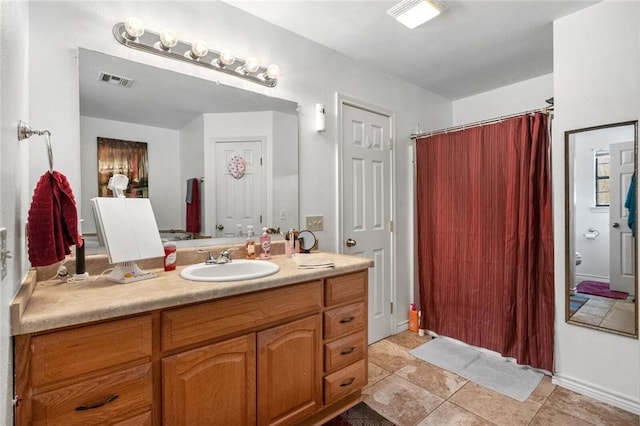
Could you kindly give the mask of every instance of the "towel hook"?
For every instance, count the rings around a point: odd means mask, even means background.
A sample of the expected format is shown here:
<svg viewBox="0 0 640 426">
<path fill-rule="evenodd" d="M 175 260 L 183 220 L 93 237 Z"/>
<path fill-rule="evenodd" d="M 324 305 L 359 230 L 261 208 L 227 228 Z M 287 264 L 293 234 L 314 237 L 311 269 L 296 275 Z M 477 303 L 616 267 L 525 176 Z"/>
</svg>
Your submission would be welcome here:
<svg viewBox="0 0 640 426">
<path fill-rule="evenodd" d="M 53 170 L 53 158 L 51 142 L 50 140 L 51 132 L 48 130 L 41 131 L 32 129 L 29 124 L 19 120 L 18 123 L 18 139 L 19 141 L 30 138 L 33 135 L 44 135 L 46 139 L 47 149 L 48 152 L 49 170 L 52 174 Z"/>
</svg>

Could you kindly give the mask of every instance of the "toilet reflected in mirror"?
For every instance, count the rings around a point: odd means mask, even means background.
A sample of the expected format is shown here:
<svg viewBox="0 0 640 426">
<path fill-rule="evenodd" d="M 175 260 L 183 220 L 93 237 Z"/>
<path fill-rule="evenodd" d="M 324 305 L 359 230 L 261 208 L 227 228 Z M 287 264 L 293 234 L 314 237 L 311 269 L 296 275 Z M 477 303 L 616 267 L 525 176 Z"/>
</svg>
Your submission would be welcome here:
<svg viewBox="0 0 640 426">
<path fill-rule="evenodd" d="M 638 337 L 637 282 L 636 193 L 635 176 L 637 168 L 637 120 L 580 129 L 565 132 L 566 264 L 566 322 L 632 337 Z"/>
</svg>

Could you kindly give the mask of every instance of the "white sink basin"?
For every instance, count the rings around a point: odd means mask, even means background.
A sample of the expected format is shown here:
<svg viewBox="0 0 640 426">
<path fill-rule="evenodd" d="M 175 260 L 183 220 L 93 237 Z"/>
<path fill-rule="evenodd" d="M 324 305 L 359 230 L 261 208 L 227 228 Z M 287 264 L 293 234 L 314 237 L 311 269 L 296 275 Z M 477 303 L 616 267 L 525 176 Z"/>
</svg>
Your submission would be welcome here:
<svg viewBox="0 0 640 426">
<path fill-rule="evenodd" d="M 233 260 L 232 262 L 223 264 L 205 264 L 203 263 L 191 265 L 181 270 L 180 276 L 185 279 L 195 281 L 216 282 L 235 281 L 259 278 L 274 274 L 280 270 L 278 265 L 269 261 L 255 260 Z"/>
</svg>

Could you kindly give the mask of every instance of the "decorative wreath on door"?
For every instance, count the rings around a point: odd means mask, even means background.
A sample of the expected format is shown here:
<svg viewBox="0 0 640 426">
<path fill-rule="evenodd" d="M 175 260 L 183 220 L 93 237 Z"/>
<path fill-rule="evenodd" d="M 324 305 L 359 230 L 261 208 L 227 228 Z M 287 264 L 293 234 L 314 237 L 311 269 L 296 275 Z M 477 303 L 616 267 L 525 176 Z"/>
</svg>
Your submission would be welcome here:
<svg viewBox="0 0 640 426">
<path fill-rule="evenodd" d="M 228 162 L 228 170 L 231 175 L 236 179 L 241 179 L 244 175 L 246 167 L 246 161 L 242 157 L 238 155 L 234 155 Z"/>
</svg>

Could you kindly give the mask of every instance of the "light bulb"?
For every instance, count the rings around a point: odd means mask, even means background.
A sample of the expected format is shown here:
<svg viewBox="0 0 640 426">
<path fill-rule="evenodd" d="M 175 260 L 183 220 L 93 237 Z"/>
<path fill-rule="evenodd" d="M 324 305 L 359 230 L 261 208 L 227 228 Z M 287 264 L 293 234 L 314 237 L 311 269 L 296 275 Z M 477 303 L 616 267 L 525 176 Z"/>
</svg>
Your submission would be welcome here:
<svg viewBox="0 0 640 426">
<path fill-rule="evenodd" d="M 141 20 L 135 17 L 127 17 L 124 22 L 125 30 L 130 39 L 134 39 L 139 37 L 143 35 L 145 30 L 143 24 Z"/>
<path fill-rule="evenodd" d="M 177 34 L 173 30 L 169 29 L 163 29 L 160 33 L 161 46 L 164 50 L 168 50 L 176 46 L 178 42 Z"/>
<path fill-rule="evenodd" d="M 259 69 L 260 65 L 258 59 L 254 57 L 248 57 L 245 62 L 244 67 L 243 67 L 246 72 L 251 73 L 255 72 Z"/>
<path fill-rule="evenodd" d="M 208 47 L 207 43 L 203 40 L 197 40 L 192 43 L 192 46 L 191 51 L 193 58 L 197 59 L 206 55 L 207 55 L 208 51 Z"/>
<path fill-rule="evenodd" d="M 279 78 L 281 73 L 280 67 L 278 65 L 274 64 L 270 64 L 267 68 L 266 73 L 266 78 L 268 79 L 275 80 Z"/>
<path fill-rule="evenodd" d="M 222 67 L 227 66 L 228 66 L 234 63 L 236 58 L 234 54 L 230 50 L 226 49 L 221 51 L 220 55 L 217 61 L 218 65 Z"/>
</svg>

